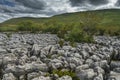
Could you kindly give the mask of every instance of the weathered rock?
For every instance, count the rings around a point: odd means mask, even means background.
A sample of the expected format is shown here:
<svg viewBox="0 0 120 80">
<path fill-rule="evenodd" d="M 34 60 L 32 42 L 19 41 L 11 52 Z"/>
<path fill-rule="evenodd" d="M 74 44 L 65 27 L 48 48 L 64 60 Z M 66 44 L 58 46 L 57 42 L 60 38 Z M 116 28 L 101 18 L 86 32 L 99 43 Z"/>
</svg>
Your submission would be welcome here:
<svg viewBox="0 0 120 80">
<path fill-rule="evenodd" d="M 31 80 L 39 76 L 40 74 L 36 72 L 31 72 L 33 73 L 29 73 L 27 76 L 27 79 L 30 80 Z"/>
<path fill-rule="evenodd" d="M 6 49 L 4 49 L 0 47 L 0 55 L 2 53 L 3 54 L 7 54 L 7 53 Z"/>
<path fill-rule="evenodd" d="M 47 77 L 42 76 L 38 77 L 31 80 L 51 80 L 50 77 Z"/>
<path fill-rule="evenodd" d="M 58 79 L 56 80 L 71 80 L 73 79 L 69 76 L 64 76 Z"/>
<path fill-rule="evenodd" d="M 120 73 L 118 73 L 111 71 L 110 73 L 110 77 L 109 75 L 108 80 L 120 80 Z"/>
<path fill-rule="evenodd" d="M 81 59 L 74 57 L 68 57 L 67 60 L 69 63 L 73 63 L 77 65 L 78 66 L 83 64 L 83 63 L 82 59 Z"/>
<path fill-rule="evenodd" d="M 88 69 L 89 69 L 89 65 L 87 64 L 79 66 L 76 68 L 76 70 L 77 74 L 78 73 L 83 70 Z"/>
<path fill-rule="evenodd" d="M 120 73 L 120 67 L 118 68 L 114 68 L 113 71 Z"/>
<path fill-rule="evenodd" d="M 17 77 L 22 75 L 25 74 L 25 70 L 23 66 L 16 66 L 8 65 L 8 68 L 5 69 L 5 73 L 13 73 L 16 77 L 17 75 Z"/>
<path fill-rule="evenodd" d="M 94 55 L 90 57 L 94 62 L 97 62 L 101 60 L 97 55 Z"/>
<path fill-rule="evenodd" d="M 76 69 L 76 65 L 74 63 L 70 63 L 68 67 L 70 67 L 71 70 L 75 70 Z"/>
<path fill-rule="evenodd" d="M 3 78 L 2 80 L 16 80 L 16 79 L 12 73 L 7 73 L 9 74 L 5 74 L 4 73 Z"/>
<path fill-rule="evenodd" d="M 34 62 L 30 64 L 25 64 L 24 68 L 25 66 L 25 71 L 28 73 L 41 71 L 46 72 L 48 71 L 48 66 L 45 64 L 43 64 L 35 63 Z"/>
<path fill-rule="evenodd" d="M 94 80 L 104 80 L 103 76 L 104 75 L 100 74 L 93 79 Z"/>
<path fill-rule="evenodd" d="M 72 47 L 70 46 L 63 46 L 64 51 L 65 50 L 69 50 L 68 51 L 72 49 Z"/>
<path fill-rule="evenodd" d="M 96 74 L 105 74 L 105 71 L 100 67 L 96 67 L 95 66 L 94 71 L 98 73 Z"/>
<path fill-rule="evenodd" d="M 120 68 L 120 61 L 112 61 L 110 65 L 111 67 L 111 69 L 118 68 Z"/>
<path fill-rule="evenodd" d="M 45 51 L 45 53 L 50 55 L 50 53 L 51 55 L 55 48 L 54 47 L 54 46 L 50 45 L 41 50 Z"/>
<path fill-rule="evenodd" d="M 81 50 L 81 54 L 83 58 L 83 59 L 87 59 L 89 57 L 89 53 L 88 52 L 83 50 L 82 52 Z"/>
<path fill-rule="evenodd" d="M 62 68 L 63 66 L 63 62 L 62 61 L 57 59 L 54 59 L 50 61 L 52 62 L 48 63 L 50 64 L 48 65 L 54 69 Z"/>
<path fill-rule="evenodd" d="M 72 80 L 72 78 L 71 77 L 67 75 L 60 78 L 57 74 L 55 77 L 55 74 L 51 74 L 54 69 L 62 70 L 67 69 L 65 70 L 75 71 L 78 76 L 81 80 L 103 80 L 103 78 L 112 80 L 112 78 L 119 80 L 120 67 L 119 63 L 120 55 L 120 38 L 114 37 L 99 36 L 95 37 L 96 44 L 92 43 L 78 43 L 76 44 L 77 46 L 73 48 L 73 47 L 69 45 L 69 42 L 65 42 L 64 46 L 60 47 L 58 43 L 59 39 L 56 35 L 46 34 L 32 34 L 26 33 L 22 34 L 16 33 L 10 34 L 12 35 L 8 37 L 4 34 L 0 34 L 0 78 L 3 78 L 3 80 L 13 80 L 17 78 L 19 80 L 42 80 L 40 79 L 47 80 L 53 80 L 51 79 L 60 80 Z M 49 77 L 44 77 L 47 76 Z"/>
<path fill-rule="evenodd" d="M 15 55 L 11 54 L 7 55 L 4 55 L 2 61 L 2 65 L 10 64 L 11 63 L 16 63 L 14 62 L 18 59 L 17 58 Z"/>
<path fill-rule="evenodd" d="M 38 44 L 34 44 L 32 48 L 33 54 L 37 55 L 38 54 L 40 49 L 39 48 Z"/>
<path fill-rule="evenodd" d="M 92 59 L 88 59 L 84 62 L 89 65 L 93 64 L 94 61 Z"/>
<path fill-rule="evenodd" d="M 78 76 L 80 80 L 93 80 L 96 75 L 97 75 L 94 71 L 93 69 L 89 69 L 85 70 L 81 70 L 81 71 L 77 73 L 77 77 Z"/>
</svg>

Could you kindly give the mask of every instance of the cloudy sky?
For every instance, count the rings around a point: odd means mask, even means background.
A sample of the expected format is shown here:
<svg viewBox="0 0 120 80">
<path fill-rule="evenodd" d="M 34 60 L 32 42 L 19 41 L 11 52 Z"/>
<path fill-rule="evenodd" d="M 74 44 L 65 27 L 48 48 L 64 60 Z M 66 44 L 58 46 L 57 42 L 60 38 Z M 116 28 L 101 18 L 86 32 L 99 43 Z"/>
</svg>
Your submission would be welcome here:
<svg viewBox="0 0 120 80">
<path fill-rule="evenodd" d="M 2 22 L 8 19 L 19 17 L 47 17 L 52 16 L 57 14 L 73 12 L 83 11 L 90 10 L 104 9 L 113 8 L 120 8 L 120 0 L 0 0 L 0 22 Z"/>
</svg>

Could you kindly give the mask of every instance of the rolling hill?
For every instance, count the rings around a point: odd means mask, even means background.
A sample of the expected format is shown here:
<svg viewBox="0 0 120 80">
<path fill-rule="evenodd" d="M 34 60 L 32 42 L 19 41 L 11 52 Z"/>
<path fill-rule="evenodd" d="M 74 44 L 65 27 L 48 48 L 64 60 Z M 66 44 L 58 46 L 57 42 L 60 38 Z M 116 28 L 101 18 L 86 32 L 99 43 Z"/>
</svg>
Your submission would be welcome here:
<svg viewBox="0 0 120 80">
<path fill-rule="evenodd" d="M 63 24 L 67 24 L 65 25 L 73 23 L 74 24 L 78 24 L 80 23 L 80 19 L 82 19 L 84 15 L 84 19 L 86 16 L 86 18 L 91 17 L 86 14 L 93 13 L 95 15 L 100 15 L 101 19 L 102 18 L 100 22 L 97 24 L 100 24 L 96 26 L 107 30 L 114 31 L 114 32 L 120 29 L 120 10 L 118 9 L 107 9 L 103 10 L 89 11 L 88 11 L 84 12 L 68 13 L 57 15 L 47 18 L 32 18 L 28 17 L 18 18 L 11 19 L 0 24 L 0 29 L 4 31 L 5 29 L 5 31 L 9 30 L 7 31 L 11 30 L 9 31 L 13 30 L 12 31 L 16 30 L 17 26 L 20 26 L 18 25 L 22 22 L 29 21 L 31 21 L 35 24 L 49 24 L 47 25 L 52 24 L 58 24 L 62 23 Z"/>
</svg>

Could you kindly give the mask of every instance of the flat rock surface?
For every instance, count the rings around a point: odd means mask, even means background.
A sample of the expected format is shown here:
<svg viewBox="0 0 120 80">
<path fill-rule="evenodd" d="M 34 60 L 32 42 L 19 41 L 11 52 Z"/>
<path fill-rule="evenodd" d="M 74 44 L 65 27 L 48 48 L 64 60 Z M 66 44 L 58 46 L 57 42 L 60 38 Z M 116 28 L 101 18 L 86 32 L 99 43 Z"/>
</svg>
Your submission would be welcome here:
<svg viewBox="0 0 120 80">
<path fill-rule="evenodd" d="M 62 76 L 62 77 L 57 74 L 53 74 L 52 71 L 55 70 L 64 70 L 73 71 L 80 80 L 119 80 L 120 78 L 120 38 L 115 36 L 113 37 L 99 36 L 95 36 L 94 39 L 97 43 L 77 43 L 76 47 L 73 47 L 68 44 L 69 45 L 64 44 L 61 48 L 59 44 L 58 44 L 60 39 L 55 35 L 51 34 L 28 34 L 26 33 L 22 34 L 16 33 L 10 34 L 0 33 L 0 80 L 75 80 L 72 76 L 66 75 Z"/>
</svg>

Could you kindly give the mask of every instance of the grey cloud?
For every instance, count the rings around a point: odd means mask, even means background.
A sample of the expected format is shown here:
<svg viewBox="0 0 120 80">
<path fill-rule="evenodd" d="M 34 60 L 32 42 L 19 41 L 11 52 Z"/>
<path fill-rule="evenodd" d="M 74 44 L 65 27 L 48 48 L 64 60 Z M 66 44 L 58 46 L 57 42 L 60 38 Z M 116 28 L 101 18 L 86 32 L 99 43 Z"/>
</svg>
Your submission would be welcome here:
<svg viewBox="0 0 120 80">
<path fill-rule="evenodd" d="M 84 11 L 91 10 L 103 9 L 114 8 L 119 8 L 120 10 L 120 0 L 5 0 L 8 1 L 12 1 L 10 2 L 15 3 L 13 7 L 6 5 L 4 5 L 0 4 L 0 22 L 2 22 L 6 20 L 11 18 L 22 17 L 28 16 L 33 17 L 51 16 L 63 13 L 72 12 Z"/>
<path fill-rule="evenodd" d="M 46 4 L 45 3 L 43 0 L 16 0 L 16 2 L 18 2 L 20 4 L 30 8 L 37 9 L 44 9 Z"/>
<path fill-rule="evenodd" d="M 106 4 L 110 1 L 106 0 L 89 0 L 92 5 L 101 5 Z"/>
<path fill-rule="evenodd" d="M 97 6 L 101 5 L 106 4 L 110 1 L 106 0 L 70 0 L 72 6 L 81 6 L 87 4 L 89 4 Z"/>
<path fill-rule="evenodd" d="M 79 6 L 84 4 L 85 0 L 70 0 L 72 6 Z"/>
<path fill-rule="evenodd" d="M 120 0 L 118 0 L 116 4 L 118 6 L 120 6 Z"/>
</svg>

